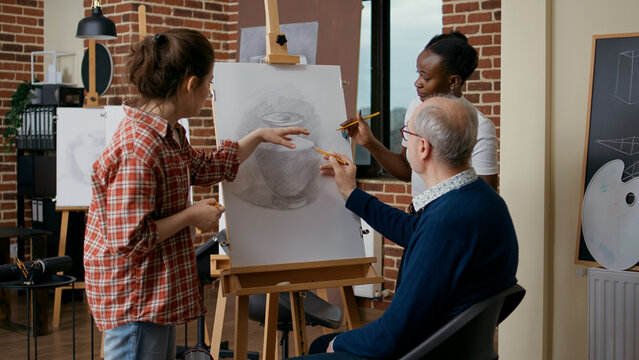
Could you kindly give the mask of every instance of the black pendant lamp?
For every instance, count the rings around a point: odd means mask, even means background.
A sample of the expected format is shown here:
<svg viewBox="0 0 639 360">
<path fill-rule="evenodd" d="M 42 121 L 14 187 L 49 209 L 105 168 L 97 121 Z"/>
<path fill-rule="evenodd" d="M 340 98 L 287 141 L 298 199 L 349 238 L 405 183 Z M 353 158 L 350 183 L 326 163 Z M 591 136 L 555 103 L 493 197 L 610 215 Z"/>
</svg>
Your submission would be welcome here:
<svg viewBox="0 0 639 360">
<path fill-rule="evenodd" d="M 78 23 L 76 37 L 79 38 L 97 40 L 109 40 L 116 39 L 117 35 L 115 25 L 113 21 L 105 17 L 102 13 L 100 0 L 93 0 L 91 15 L 83 19 Z"/>
</svg>

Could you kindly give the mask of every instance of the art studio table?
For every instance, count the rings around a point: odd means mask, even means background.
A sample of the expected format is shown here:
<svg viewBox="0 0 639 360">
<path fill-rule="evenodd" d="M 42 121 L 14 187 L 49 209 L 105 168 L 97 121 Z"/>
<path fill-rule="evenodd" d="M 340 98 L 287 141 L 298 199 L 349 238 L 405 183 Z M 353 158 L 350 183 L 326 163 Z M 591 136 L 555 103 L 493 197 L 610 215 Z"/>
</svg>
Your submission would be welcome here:
<svg viewBox="0 0 639 360">
<path fill-rule="evenodd" d="M 0 264 L 9 263 L 10 245 L 10 238 L 16 238 L 20 241 L 27 239 L 31 239 L 31 251 L 32 259 L 35 257 L 42 257 L 46 252 L 46 237 L 52 233 L 50 231 L 20 227 L 0 227 L 0 248 L 2 254 L 5 254 L 6 258 L 0 258 Z"/>
<path fill-rule="evenodd" d="M 18 239 L 18 247 L 21 248 L 24 244 L 24 240 L 30 240 L 30 250 L 31 259 L 41 258 L 46 256 L 46 247 L 47 236 L 52 233 L 44 230 L 19 227 L 0 227 L 0 265 L 5 264 L 10 262 L 10 241 L 13 237 Z M 41 300 L 37 309 L 41 319 L 48 319 L 48 310 L 49 308 L 46 293 L 46 291 L 36 291 Z M 7 295 L 0 292 L 0 302 L 0 321 L 5 320 L 9 320 L 10 308 Z M 45 320 L 36 328 L 39 334 L 43 335 L 48 333 L 48 324 Z"/>
<path fill-rule="evenodd" d="M 37 359 L 37 333 L 36 329 L 37 323 L 37 311 L 33 311 L 33 327 L 31 327 L 31 298 L 33 297 L 33 308 L 37 308 L 37 296 L 32 296 L 34 294 L 34 290 L 54 288 L 71 284 L 72 286 L 76 279 L 75 277 L 67 275 L 50 275 L 39 279 L 40 280 L 35 284 L 29 285 L 20 280 L 4 282 L 0 283 L 0 289 L 19 290 L 26 290 L 27 300 L 27 359 L 30 359 L 30 343 L 31 331 L 33 328 L 34 348 L 34 359 Z M 73 350 L 72 354 L 74 360 L 75 358 L 75 320 L 74 299 L 73 290 L 72 293 L 72 335 Z"/>
</svg>

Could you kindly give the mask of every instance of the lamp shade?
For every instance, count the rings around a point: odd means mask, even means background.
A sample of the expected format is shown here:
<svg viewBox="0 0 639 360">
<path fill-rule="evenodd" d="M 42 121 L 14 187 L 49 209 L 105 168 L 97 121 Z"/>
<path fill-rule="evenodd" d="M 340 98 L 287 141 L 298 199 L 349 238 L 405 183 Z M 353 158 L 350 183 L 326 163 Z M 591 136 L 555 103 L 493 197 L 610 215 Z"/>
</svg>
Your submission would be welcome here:
<svg viewBox="0 0 639 360">
<path fill-rule="evenodd" d="M 77 38 L 100 40 L 107 40 L 116 39 L 117 35 L 115 25 L 113 21 L 103 16 L 101 7 L 97 6 L 92 8 L 91 15 L 81 20 L 78 24 L 76 35 Z"/>
</svg>

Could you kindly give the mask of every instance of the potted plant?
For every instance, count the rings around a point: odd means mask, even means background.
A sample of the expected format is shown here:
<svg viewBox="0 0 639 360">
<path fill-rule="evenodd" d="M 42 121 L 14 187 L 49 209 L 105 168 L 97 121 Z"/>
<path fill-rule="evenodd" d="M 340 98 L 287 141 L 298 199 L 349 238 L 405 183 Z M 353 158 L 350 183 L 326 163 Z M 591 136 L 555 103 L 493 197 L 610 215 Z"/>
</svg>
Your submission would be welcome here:
<svg viewBox="0 0 639 360">
<path fill-rule="evenodd" d="M 6 113 L 5 124 L 6 127 L 3 136 L 5 141 L 4 145 L 10 147 L 14 145 L 16 140 L 16 135 L 18 134 L 18 130 L 22 125 L 22 115 L 27 107 L 35 96 L 32 91 L 35 87 L 30 82 L 24 81 L 18 85 L 16 90 L 12 96 L 10 101 L 11 109 Z"/>
</svg>

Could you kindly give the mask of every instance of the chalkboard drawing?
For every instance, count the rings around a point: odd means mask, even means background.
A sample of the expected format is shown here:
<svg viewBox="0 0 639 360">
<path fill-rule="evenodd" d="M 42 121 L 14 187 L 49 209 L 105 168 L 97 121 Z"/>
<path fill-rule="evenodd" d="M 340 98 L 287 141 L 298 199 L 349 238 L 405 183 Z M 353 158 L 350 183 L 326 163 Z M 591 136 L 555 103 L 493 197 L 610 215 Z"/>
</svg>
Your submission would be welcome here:
<svg viewBox="0 0 639 360">
<path fill-rule="evenodd" d="M 639 177 L 639 160 L 628 167 L 624 170 L 624 175 L 622 179 L 624 182 L 636 177 Z"/>
<path fill-rule="evenodd" d="M 621 182 L 624 165 L 623 161 L 615 159 L 599 168 L 589 183 L 584 196 L 582 211 L 582 229 L 586 245 L 593 257 L 598 263 L 606 268 L 614 270 L 624 270 L 631 267 L 639 262 L 639 209 L 637 202 L 639 195 L 639 179 L 633 179 L 627 182 Z"/>
<path fill-rule="evenodd" d="M 627 155 L 632 155 L 639 154 L 639 137 L 634 136 L 618 139 L 596 140 L 596 144 L 597 143 Z"/>
<path fill-rule="evenodd" d="M 639 137 L 634 136 L 618 139 L 598 140 L 594 141 L 599 144 L 623 154 L 631 156 L 639 154 Z M 635 177 L 639 177 L 639 162 L 635 162 L 624 170 L 624 174 L 621 181 L 627 181 Z"/>
<path fill-rule="evenodd" d="M 621 100 L 628 104 L 633 104 L 639 102 L 639 50 L 632 50 L 620 52 L 618 56 L 617 73 L 617 77 L 615 89 L 615 96 Z"/>
</svg>

